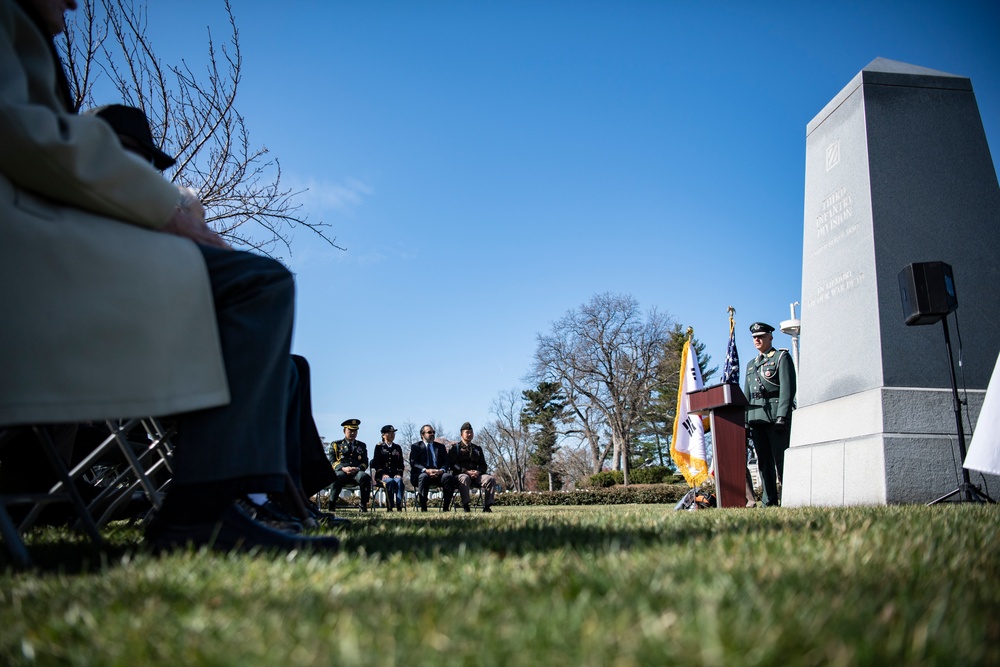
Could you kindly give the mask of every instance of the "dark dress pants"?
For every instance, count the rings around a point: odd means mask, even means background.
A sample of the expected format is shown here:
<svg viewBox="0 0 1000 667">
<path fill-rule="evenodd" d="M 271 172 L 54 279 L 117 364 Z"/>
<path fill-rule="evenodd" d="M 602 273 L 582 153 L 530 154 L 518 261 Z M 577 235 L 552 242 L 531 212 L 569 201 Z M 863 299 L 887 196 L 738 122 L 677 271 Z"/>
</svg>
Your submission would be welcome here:
<svg viewBox="0 0 1000 667">
<path fill-rule="evenodd" d="M 179 415 L 174 456 L 174 479 L 176 484 L 225 483 L 235 493 L 282 491 L 287 470 L 285 441 L 291 367 L 290 348 L 294 309 L 294 283 L 292 274 L 278 261 L 246 252 L 220 249 L 199 245 L 207 266 L 215 303 L 216 317 L 231 399 L 228 405 Z"/>
<path fill-rule="evenodd" d="M 366 470 L 362 469 L 353 475 L 349 475 L 341 470 L 335 471 L 335 479 L 332 498 L 334 502 L 339 498 L 341 492 L 347 485 L 356 484 L 359 489 L 361 506 L 367 508 L 371 494 L 372 484 L 372 478 Z"/>
<path fill-rule="evenodd" d="M 422 510 L 426 510 L 428 498 L 429 489 L 432 485 L 441 487 L 443 494 L 443 508 L 446 512 L 449 507 L 455 490 L 457 486 L 457 481 L 453 474 L 449 472 L 444 472 L 439 479 L 435 481 L 425 472 L 421 472 L 418 476 L 416 485 L 418 497 L 418 501 Z"/>
<path fill-rule="evenodd" d="M 779 506 L 779 496 L 777 484 L 783 478 L 783 466 L 784 454 L 789 445 L 789 428 L 778 429 L 775 425 L 765 422 L 751 422 L 750 427 L 755 449 L 757 453 L 758 467 L 763 489 L 762 500 L 764 506 Z"/>
<path fill-rule="evenodd" d="M 294 482 L 299 484 L 305 498 L 315 495 L 319 491 L 332 485 L 335 479 L 335 474 L 324 451 L 322 441 L 314 421 L 311 407 L 310 372 L 306 358 L 292 354 L 292 358 L 294 377 L 291 386 L 287 424 L 287 461 L 289 472 Z"/>
</svg>

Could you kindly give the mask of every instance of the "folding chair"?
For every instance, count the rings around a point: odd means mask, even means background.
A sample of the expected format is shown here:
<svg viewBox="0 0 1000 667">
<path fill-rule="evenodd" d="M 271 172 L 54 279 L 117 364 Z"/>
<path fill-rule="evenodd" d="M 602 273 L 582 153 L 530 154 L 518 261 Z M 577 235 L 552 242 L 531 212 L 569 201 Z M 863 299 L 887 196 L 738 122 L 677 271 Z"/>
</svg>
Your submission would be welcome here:
<svg viewBox="0 0 1000 667">
<path fill-rule="evenodd" d="M 341 496 L 333 494 L 337 484 L 333 483 L 328 488 L 328 511 L 335 513 L 337 506 L 337 499 Z M 358 490 L 360 496 L 360 484 L 353 478 L 349 478 L 341 489 L 341 493 L 345 490 Z M 370 499 L 372 507 L 374 510 L 375 498 L 375 480 L 372 478 L 372 486 Z M 361 509 L 359 504 L 358 509 Z"/>
<path fill-rule="evenodd" d="M 483 489 L 479 486 L 470 486 L 470 507 L 482 507 L 483 499 Z M 459 512 L 458 508 L 462 507 L 460 501 L 459 491 L 456 489 L 449 511 Z"/>
<path fill-rule="evenodd" d="M 429 483 L 427 491 L 428 507 L 430 507 L 430 501 L 440 498 L 443 504 L 445 496 L 445 489 L 438 479 Z M 452 489 L 451 502 L 450 500 L 449 511 L 453 509 L 459 496 L 457 482 L 456 480 Z M 413 490 L 414 496 L 414 506 L 419 509 L 420 503 L 419 494 L 415 485 Z"/>
<path fill-rule="evenodd" d="M 42 426 L 32 426 L 32 430 L 54 473 L 60 481 L 56 486 L 66 491 L 55 491 L 55 487 L 47 493 L 28 493 L 0 494 L 0 529 L 7 549 L 16 565 L 23 568 L 30 567 L 32 562 L 21 535 L 30 528 L 31 523 L 26 521 L 19 527 L 15 525 L 7 509 L 10 505 L 29 504 L 34 506 L 30 513 L 37 515 L 45 505 L 58 502 L 69 502 L 73 507 L 85 532 L 97 546 L 103 545 L 103 539 L 79 492 L 73 483 L 65 464 L 59 454 L 49 432 Z M 13 429 L 0 429 L 0 449 L 12 433 Z"/>
<path fill-rule="evenodd" d="M 77 479 L 84 479 L 98 486 L 102 489 L 87 507 L 90 516 L 99 516 L 95 524 L 102 526 L 112 519 L 117 511 L 131 500 L 134 492 L 140 487 L 153 509 L 159 510 L 162 505 L 163 493 L 170 480 L 172 448 L 169 438 L 174 429 L 167 429 L 155 418 L 148 417 L 143 419 L 109 420 L 105 422 L 109 435 L 69 471 L 70 487 Z M 36 521 L 42 509 L 37 505 L 22 522 L 21 529 L 25 530 Z M 147 443 L 139 443 L 129 440 L 129 433 L 140 427 L 147 435 Z M 61 481 L 51 488 L 50 493 L 61 493 L 65 485 Z M 166 478 L 159 483 L 154 482 L 153 474 Z"/>
<path fill-rule="evenodd" d="M 175 432 L 174 426 L 164 427 L 163 422 L 148 416 L 134 424 L 135 420 L 106 422 L 110 433 L 107 440 L 112 438 L 121 450 L 121 458 L 92 466 L 83 475 L 90 483 L 103 489 L 88 507 L 93 515 L 103 510 L 97 521 L 99 526 L 103 526 L 134 498 L 136 492 L 141 490 L 153 509 L 161 508 L 164 493 L 172 478 L 172 445 L 170 438 Z M 84 466 L 82 462 L 74 467 L 73 474 Z M 133 437 L 137 431 L 144 436 L 138 439 Z"/>
<path fill-rule="evenodd" d="M 372 509 L 374 510 L 377 506 L 381 505 L 381 507 L 388 508 L 388 493 L 382 480 L 376 479 L 374 474 L 372 474 L 373 485 L 372 494 Z M 400 506 L 403 512 L 407 510 L 406 492 L 404 487 L 403 499 Z"/>
</svg>

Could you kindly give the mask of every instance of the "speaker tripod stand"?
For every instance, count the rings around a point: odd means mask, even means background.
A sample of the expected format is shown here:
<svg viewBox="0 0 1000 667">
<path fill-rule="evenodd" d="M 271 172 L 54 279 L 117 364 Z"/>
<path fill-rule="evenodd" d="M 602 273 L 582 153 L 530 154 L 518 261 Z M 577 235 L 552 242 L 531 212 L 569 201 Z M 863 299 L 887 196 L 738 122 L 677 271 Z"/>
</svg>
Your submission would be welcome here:
<svg viewBox="0 0 1000 667">
<path fill-rule="evenodd" d="M 961 413 L 961 403 L 959 398 L 948 323 L 946 314 L 941 320 L 943 326 L 945 343 L 948 357 L 948 365 L 950 372 L 954 413 L 955 415 L 961 465 L 962 481 L 957 488 L 942 496 L 932 501 L 927 505 L 934 505 L 945 501 L 955 495 L 959 495 L 959 502 L 995 503 L 995 501 L 987 494 L 971 483 L 969 472 L 964 466 L 966 455 L 966 450 L 964 428 Z"/>
</svg>

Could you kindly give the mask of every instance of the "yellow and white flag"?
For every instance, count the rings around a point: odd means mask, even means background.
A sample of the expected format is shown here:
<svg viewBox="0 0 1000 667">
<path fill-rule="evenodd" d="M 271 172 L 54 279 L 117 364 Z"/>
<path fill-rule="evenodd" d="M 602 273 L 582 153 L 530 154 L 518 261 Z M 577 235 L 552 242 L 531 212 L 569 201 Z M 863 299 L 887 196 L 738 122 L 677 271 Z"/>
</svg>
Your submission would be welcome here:
<svg viewBox="0 0 1000 667">
<path fill-rule="evenodd" d="M 704 426 L 701 416 L 688 414 L 688 392 L 703 388 L 703 381 L 695 350 L 691 344 L 690 332 L 684 345 L 681 358 L 679 387 L 671 447 L 671 456 L 678 469 L 692 488 L 700 486 L 709 476 L 709 469 L 707 459 Z"/>
</svg>

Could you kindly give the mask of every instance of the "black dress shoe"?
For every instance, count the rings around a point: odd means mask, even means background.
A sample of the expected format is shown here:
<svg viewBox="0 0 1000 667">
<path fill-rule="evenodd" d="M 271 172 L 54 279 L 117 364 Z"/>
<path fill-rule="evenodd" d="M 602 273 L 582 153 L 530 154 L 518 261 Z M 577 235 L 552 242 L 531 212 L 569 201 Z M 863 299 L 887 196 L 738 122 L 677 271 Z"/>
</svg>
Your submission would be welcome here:
<svg viewBox="0 0 1000 667">
<path fill-rule="evenodd" d="M 326 527 L 336 527 L 349 525 L 351 522 L 349 519 L 338 517 L 330 513 L 320 511 L 322 512 L 312 516 L 318 525 Z"/>
<path fill-rule="evenodd" d="M 485 513 L 492 513 L 492 511 L 491 506 L 484 506 L 482 510 Z"/>
<path fill-rule="evenodd" d="M 462 504 L 463 510 L 465 513 L 471 512 L 470 505 L 469 503 Z"/>
<path fill-rule="evenodd" d="M 291 533 L 301 533 L 306 524 L 297 520 L 285 511 L 276 503 L 270 500 L 261 506 L 248 500 L 238 500 L 237 503 L 241 510 L 254 520 L 276 530 Z"/>
<path fill-rule="evenodd" d="M 349 519 L 335 516 L 330 514 L 326 514 L 320 519 L 318 519 L 318 523 L 323 526 L 330 527 L 348 526 L 351 522 Z"/>
<path fill-rule="evenodd" d="M 328 527 L 335 527 L 350 524 L 350 520 L 343 518 L 336 517 L 334 514 L 320 510 L 314 503 L 310 502 L 306 504 L 306 509 L 309 514 L 311 519 L 318 525 Z"/>
<path fill-rule="evenodd" d="M 336 552 L 339 548 L 339 540 L 333 537 L 307 537 L 288 533 L 270 528 L 254 520 L 234 504 L 224 511 L 217 521 L 197 524 L 166 523 L 155 516 L 146 529 L 146 539 L 155 552 L 167 551 L 190 546 L 197 548 L 204 546 L 219 552 L 246 552 L 258 549 L 268 551 L 280 551 L 307 550 L 319 552 Z"/>
</svg>

